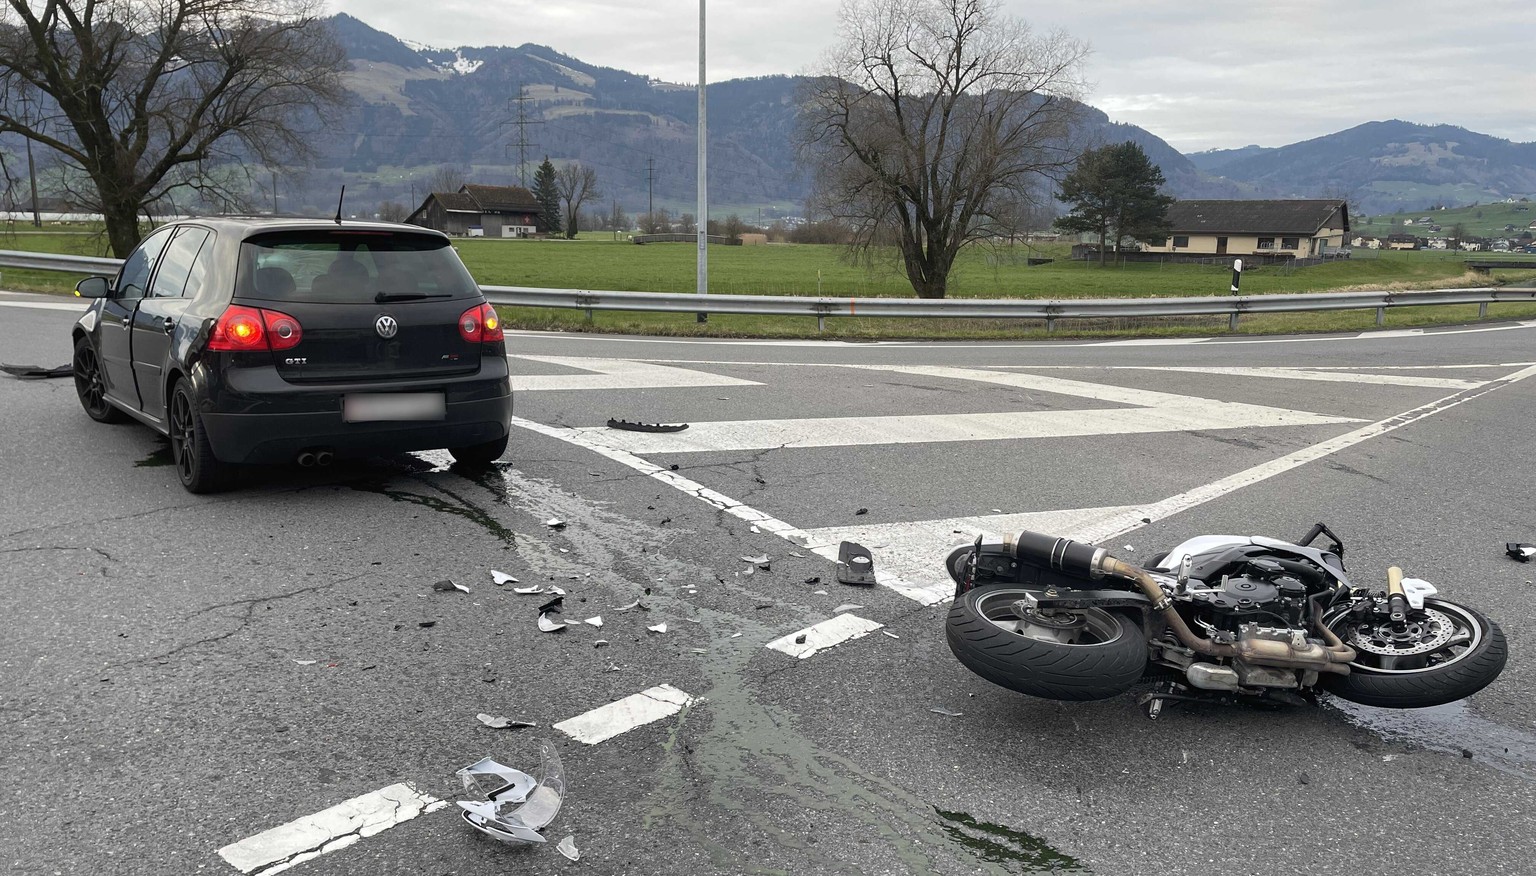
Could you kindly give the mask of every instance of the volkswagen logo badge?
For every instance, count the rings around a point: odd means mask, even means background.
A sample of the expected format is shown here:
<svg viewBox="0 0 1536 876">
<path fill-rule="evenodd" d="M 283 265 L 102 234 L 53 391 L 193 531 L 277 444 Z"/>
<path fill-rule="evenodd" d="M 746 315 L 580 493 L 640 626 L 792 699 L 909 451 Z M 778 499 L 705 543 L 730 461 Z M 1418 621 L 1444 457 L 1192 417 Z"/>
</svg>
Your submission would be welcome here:
<svg viewBox="0 0 1536 876">
<path fill-rule="evenodd" d="M 376 332 L 381 338 L 390 339 L 396 336 L 399 327 L 397 320 L 393 317 L 386 314 L 378 317 L 375 323 Z"/>
</svg>

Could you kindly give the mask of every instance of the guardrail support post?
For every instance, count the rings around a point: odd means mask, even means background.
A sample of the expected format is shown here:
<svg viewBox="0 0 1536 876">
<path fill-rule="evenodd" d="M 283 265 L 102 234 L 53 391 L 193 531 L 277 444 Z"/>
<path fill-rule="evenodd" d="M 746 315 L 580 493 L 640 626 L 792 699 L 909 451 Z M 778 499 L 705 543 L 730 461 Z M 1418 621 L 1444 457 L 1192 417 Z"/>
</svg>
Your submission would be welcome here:
<svg viewBox="0 0 1536 876">
<path fill-rule="evenodd" d="M 586 321 L 590 323 L 594 320 L 594 310 L 590 307 L 585 310 L 585 315 Z"/>
<path fill-rule="evenodd" d="M 1051 333 L 1054 331 L 1055 319 L 1054 317 L 1046 317 L 1045 321 L 1045 325 L 1047 333 Z"/>
<path fill-rule="evenodd" d="M 1229 317 L 1229 332 L 1237 333 L 1239 326 L 1239 319 L 1240 311 L 1234 310 Z"/>
<path fill-rule="evenodd" d="M 825 325 L 825 315 L 818 315 L 817 319 L 818 329 L 818 333 L 824 333 Z"/>
<path fill-rule="evenodd" d="M 1384 326 L 1385 320 L 1385 307 L 1378 307 L 1376 310 L 1376 317 L 1375 324 L 1378 328 Z"/>
<path fill-rule="evenodd" d="M 1484 301 L 1479 303 L 1479 310 L 1478 315 L 1480 319 L 1487 317 L 1488 309 L 1488 302 Z"/>
</svg>

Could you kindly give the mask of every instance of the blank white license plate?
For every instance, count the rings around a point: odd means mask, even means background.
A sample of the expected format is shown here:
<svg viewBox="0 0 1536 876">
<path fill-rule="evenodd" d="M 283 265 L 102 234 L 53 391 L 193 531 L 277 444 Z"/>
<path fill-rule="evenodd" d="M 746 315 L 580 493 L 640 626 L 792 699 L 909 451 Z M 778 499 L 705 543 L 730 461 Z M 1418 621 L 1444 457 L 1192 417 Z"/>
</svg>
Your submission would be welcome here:
<svg viewBox="0 0 1536 876">
<path fill-rule="evenodd" d="M 446 415 L 445 398 L 442 393 L 399 393 L 389 394 L 377 393 L 370 394 L 344 395 L 343 400 L 343 418 L 345 422 L 410 421 L 431 421 L 444 419 Z"/>
</svg>

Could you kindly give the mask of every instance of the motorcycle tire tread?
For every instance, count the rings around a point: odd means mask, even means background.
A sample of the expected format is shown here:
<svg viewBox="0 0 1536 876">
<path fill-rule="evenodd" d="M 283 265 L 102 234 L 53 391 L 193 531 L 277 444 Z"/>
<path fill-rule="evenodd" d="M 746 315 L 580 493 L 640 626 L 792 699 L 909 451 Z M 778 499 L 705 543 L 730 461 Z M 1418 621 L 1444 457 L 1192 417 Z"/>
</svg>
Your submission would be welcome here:
<svg viewBox="0 0 1536 876">
<path fill-rule="evenodd" d="M 1096 646 L 1064 645 L 1028 638 L 1003 629 L 986 620 L 975 610 L 976 598 L 996 589 L 1018 589 L 1007 584 L 994 588 L 978 588 L 963 595 L 952 604 L 946 623 L 946 635 L 950 648 L 962 664 L 986 680 L 1017 692 L 1049 699 L 1076 701 L 1104 699 L 1122 694 L 1141 681 L 1149 657 L 1144 636 L 1138 625 L 1123 615 L 1110 613 L 1119 623 L 1121 635 L 1113 641 Z"/>
<path fill-rule="evenodd" d="M 1405 675 L 1386 675 L 1357 671 L 1346 676 L 1332 675 L 1322 679 L 1321 684 L 1326 690 L 1344 699 L 1364 705 L 1385 708 L 1423 708 L 1440 705 L 1463 699 L 1479 691 L 1495 680 L 1505 666 L 1508 648 L 1504 634 L 1497 624 L 1477 612 L 1468 609 L 1485 627 L 1486 634 L 1477 652 L 1440 669 Z"/>
</svg>

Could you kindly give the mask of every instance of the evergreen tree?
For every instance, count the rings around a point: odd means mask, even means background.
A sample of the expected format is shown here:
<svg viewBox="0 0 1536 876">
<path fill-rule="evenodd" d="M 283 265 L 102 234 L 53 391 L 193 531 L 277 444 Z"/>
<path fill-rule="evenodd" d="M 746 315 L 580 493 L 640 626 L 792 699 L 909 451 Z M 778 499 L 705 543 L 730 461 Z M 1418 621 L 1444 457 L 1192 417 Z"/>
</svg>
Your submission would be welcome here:
<svg viewBox="0 0 1536 876">
<path fill-rule="evenodd" d="M 1056 226 L 1063 231 L 1096 233 L 1099 237 L 1100 265 L 1104 264 L 1107 241 L 1113 241 L 1117 249 L 1125 238 L 1150 241 L 1168 234 L 1166 212 L 1175 199 L 1159 192 L 1165 180 L 1159 167 L 1153 164 L 1139 145 L 1128 142 L 1087 150 L 1080 155 L 1076 167 L 1063 181 L 1057 200 L 1073 205 L 1070 213 L 1056 220 Z"/>
<path fill-rule="evenodd" d="M 546 156 L 536 172 L 533 194 L 540 205 L 539 225 L 540 230 L 551 236 L 562 234 L 561 202 L 556 180 L 556 169 Z"/>
</svg>

